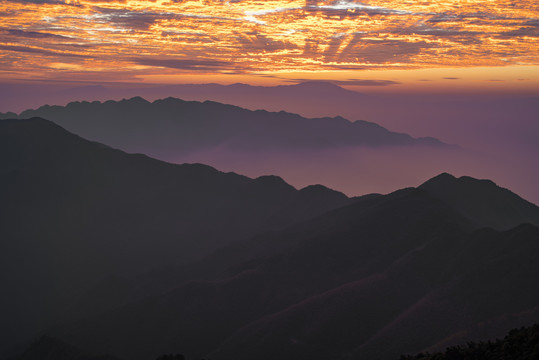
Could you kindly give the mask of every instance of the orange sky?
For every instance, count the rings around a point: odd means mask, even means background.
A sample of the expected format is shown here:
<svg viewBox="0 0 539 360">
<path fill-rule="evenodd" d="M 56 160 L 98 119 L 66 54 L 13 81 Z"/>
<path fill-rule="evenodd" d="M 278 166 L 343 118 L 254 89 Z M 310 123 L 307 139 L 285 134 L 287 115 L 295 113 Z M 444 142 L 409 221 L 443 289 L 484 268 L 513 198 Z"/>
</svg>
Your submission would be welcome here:
<svg viewBox="0 0 539 360">
<path fill-rule="evenodd" d="M 539 2 L 524 0 L 517 1 L 499 0 L 397 1 L 235 0 L 226 1 L 212 0 L 193 1 L 187 0 L 122 1 L 108 0 L 0 0 L 0 81 L 27 80 L 123 81 L 162 83 L 242 82 L 266 85 L 314 79 L 334 80 L 345 86 L 361 88 L 425 89 L 439 87 L 459 89 L 464 86 L 487 89 L 539 90 Z"/>
</svg>

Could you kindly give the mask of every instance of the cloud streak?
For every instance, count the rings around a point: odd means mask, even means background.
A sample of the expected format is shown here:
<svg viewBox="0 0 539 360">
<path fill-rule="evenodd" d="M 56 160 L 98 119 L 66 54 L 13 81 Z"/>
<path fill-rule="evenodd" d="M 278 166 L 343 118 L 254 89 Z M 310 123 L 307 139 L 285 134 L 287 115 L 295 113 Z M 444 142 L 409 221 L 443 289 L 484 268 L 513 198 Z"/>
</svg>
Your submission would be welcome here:
<svg viewBox="0 0 539 360">
<path fill-rule="evenodd" d="M 142 65 L 160 67 L 184 70 L 194 70 L 198 71 L 219 70 L 229 69 L 233 67 L 234 63 L 223 61 L 196 59 L 174 59 L 152 58 L 134 58 L 130 61 Z"/>
<path fill-rule="evenodd" d="M 83 58 L 87 58 L 87 56 L 79 54 L 67 53 L 47 50 L 45 49 L 29 47 L 20 46 L 0 45 L 0 49 L 7 51 L 19 52 L 24 53 L 38 54 L 50 56 L 65 57 Z"/>
<path fill-rule="evenodd" d="M 0 29 L 0 34 L 2 34 L 20 38 L 43 39 L 67 40 L 71 40 L 71 38 L 67 36 L 50 33 L 41 32 L 33 31 L 27 31 L 15 29 Z"/>
</svg>

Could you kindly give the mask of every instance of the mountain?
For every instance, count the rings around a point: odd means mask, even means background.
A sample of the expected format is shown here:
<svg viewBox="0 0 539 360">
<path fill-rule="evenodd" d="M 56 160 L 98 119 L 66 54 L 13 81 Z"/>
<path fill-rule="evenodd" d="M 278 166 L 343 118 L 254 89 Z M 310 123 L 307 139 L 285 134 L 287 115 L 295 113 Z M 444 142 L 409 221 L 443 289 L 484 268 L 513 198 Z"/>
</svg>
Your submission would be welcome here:
<svg viewBox="0 0 539 360">
<path fill-rule="evenodd" d="M 359 120 L 351 122 L 341 117 L 307 119 L 295 114 L 283 112 L 252 111 L 229 105 L 208 101 L 202 103 L 171 98 L 149 102 L 138 96 L 129 100 L 98 102 L 72 102 L 65 106 L 44 106 L 36 110 L 28 110 L 21 113 L 19 118 L 42 117 L 50 120 L 70 131 L 84 137 L 130 152 L 141 152 L 157 158 L 172 158 L 188 153 L 215 149 L 245 151 L 255 151 L 276 150 L 280 151 L 326 149 L 354 146 L 365 146 L 372 147 L 422 145 L 443 147 L 448 146 L 432 138 L 415 139 L 405 134 L 391 132 L 377 124 Z"/>
<path fill-rule="evenodd" d="M 421 185 L 420 188 L 426 191 L 433 196 L 440 199 L 477 224 L 501 230 L 507 230 L 520 223 L 529 223 L 539 226 L 539 207 L 523 199 L 509 190 L 500 187 L 490 180 L 480 180 L 465 176 L 457 178 L 445 172 Z"/>
<path fill-rule="evenodd" d="M 321 186 L 297 190 L 276 176 L 268 176 L 252 179 L 232 173 L 223 173 L 202 164 L 172 165 L 138 154 L 128 154 L 76 136 L 47 120 L 33 118 L 25 120 L 0 120 L 0 236 L 2 247 L 0 254 L 0 283 L 5 294 L 0 300 L 2 312 L 2 348 L 48 324 L 71 303 L 106 277 L 139 274 L 167 265 L 189 262 L 231 242 L 250 237 L 257 233 L 281 228 L 354 201 L 340 193 Z"/>
<path fill-rule="evenodd" d="M 161 352 L 182 352 L 189 358 L 206 357 L 225 360 L 310 358 L 315 359 L 396 359 L 400 354 L 418 352 L 455 339 L 483 323 L 492 324 L 483 333 L 487 338 L 499 336 L 512 327 L 539 320 L 539 293 L 534 285 L 538 274 L 539 228 L 526 223 L 503 232 L 481 227 L 420 187 L 403 189 L 387 195 L 373 195 L 359 198 L 353 203 L 283 230 L 263 234 L 220 250 L 199 263 L 202 273 L 187 276 L 177 275 L 177 286 L 140 300 L 129 302 L 72 324 L 49 330 L 56 336 L 83 347 L 134 359 L 150 358 Z"/>
<path fill-rule="evenodd" d="M 420 181 L 442 172 L 492 179 L 534 203 L 539 205 L 539 169 L 536 165 L 539 150 L 537 113 L 539 113 L 539 97 L 533 92 L 520 93 L 473 91 L 455 92 L 443 90 L 432 82 L 420 81 L 414 91 L 404 91 L 402 86 L 391 81 L 364 81 L 355 78 L 345 82 L 303 82 L 296 78 L 297 84 L 273 86 L 258 86 L 243 84 L 179 84 L 167 85 L 149 84 L 81 85 L 54 83 L 0 84 L 0 111 L 20 112 L 30 108 L 36 109 L 44 104 L 65 105 L 74 100 L 118 100 L 140 96 L 151 101 L 171 96 L 191 101 L 203 101 L 210 100 L 242 107 L 251 110 L 262 109 L 277 112 L 282 110 L 308 118 L 343 117 L 350 120 L 361 119 L 376 123 L 393 132 L 404 133 L 417 137 L 431 136 L 450 144 L 457 144 L 468 151 L 448 153 L 447 149 L 431 146 L 428 150 L 405 146 L 398 149 L 379 147 L 370 152 L 364 148 L 343 153 L 326 151 L 299 158 L 288 152 L 281 154 L 271 153 L 272 164 L 259 158 L 261 154 L 227 153 L 223 147 L 210 154 L 170 154 L 163 151 L 150 153 L 154 157 L 175 163 L 198 162 L 210 165 L 222 170 L 232 171 L 254 177 L 267 173 L 281 176 L 296 187 L 303 187 L 314 182 L 337 188 L 350 196 L 373 192 L 386 193 L 398 188 L 416 185 Z M 398 178 L 390 175 L 396 166 L 403 166 Z M 14 114 L 3 114 L 8 118 L 15 118 Z M 135 152 L 149 153 L 142 150 L 131 150 Z M 448 84 L 456 80 L 445 80 Z"/>
<path fill-rule="evenodd" d="M 133 86 L 123 87 L 117 83 L 114 87 L 103 85 L 90 85 L 76 86 L 61 84 L 22 84 L 2 83 L 0 89 L 0 108 L 18 112 L 48 104 L 62 105 L 70 102 L 83 100 L 94 101 L 118 100 L 140 96 L 152 101 L 172 96 L 188 100 L 204 101 L 209 100 L 236 105 L 254 110 L 259 109 L 283 110 L 295 112 L 309 109 L 312 114 L 313 110 L 326 107 L 325 112 L 331 112 L 330 106 L 337 103 L 340 107 L 360 102 L 364 106 L 372 96 L 367 96 L 324 81 L 310 81 L 295 84 L 274 86 L 256 86 L 239 83 L 224 85 L 212 83 L 204 84 L 173 84 L 169 85 L 141 84 L 144 86 Z"/>
<path fill-rule="evenodd" d="M 0 283 L 6 296 L 0 297 L 2 351 L 22 345 L 37 334 L 47 334 L 80 349 L 136 360 L 149 359 L 168 353 L 184 354 L 189 358 L 209 357 L 216 360 L 267 359 L 394 359 L 401 354 L 445 347 L 453 343 L 476 339 L 480 329 L 488 339 L 503 335 L 508 329 L 539 321 L 539 291 L 535 285 L 539 272 L 539 227 L 527 223 L 534 206 L 490 182 L 442 174 L 415 188 L 405 188 L 386 195 L 374 194 L 352 199 L 319 185 L 297 190 L 275 175 L 252 179 L 199 164 L 172 165 L 138 154 L 129 154 L 79 137 L 44 119 L 0 120 L 0 208 L 1 226 Z M 487 216 L 476 215 L 483 199 L 510 204 L 520 216 L 506 217 L 504 207 L 489 206 Z M 495 230 L 488 224 L 500 217 L 509 230 Z"/>
</svg>

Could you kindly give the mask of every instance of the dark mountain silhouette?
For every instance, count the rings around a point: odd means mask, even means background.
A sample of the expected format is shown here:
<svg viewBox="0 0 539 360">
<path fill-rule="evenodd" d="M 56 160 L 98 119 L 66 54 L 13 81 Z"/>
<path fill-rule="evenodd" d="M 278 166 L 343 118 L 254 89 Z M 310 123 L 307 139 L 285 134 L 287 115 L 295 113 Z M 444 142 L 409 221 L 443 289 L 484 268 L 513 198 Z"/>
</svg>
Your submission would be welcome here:
<svg viewBox="0 0 539 360">
<path fill-rule="evenodd" d="M 428 353 L 422 353 L 415 355 L 401 355 L 400 360 L 450 360 L 454 359 L 469 360 L 483 359 L 496 360 L 510 360 L 533 359 L 539 358 L 539 324 L 528 327 L 523 327 L 511 330 L 503 339 L 497 339 L 493 341 L 469 342 L 464 345 L 453 346 L 446 349 L 445 352 Z"/>
<path fill-rule="evenodd" d="M 222 173 L 208 166 L 197 164 L 174 165 L 155 160 L 139 154 L 131 155 L 78 137 L 47 120 L 35 118 L 27 120 L 0 120 L 0 207 L 2 250 L 0 254 L 0 283 L 4 292 L 11 295 L 0 298 L 0 306 L 3 310 L 2 333 L 2 347 L 10 343 L 17 334 L 32 332 L 45 325 L 77 297 L 105 276 L 141 273 L 172 263 L 191 261 L 219 247 L 266 230 L 277 229 L 346 204 L 352 201 L 342 194 L 320 186 L 299 191 L 273 175 L 252 179 L 232 173 Z"/>
<path fill-rule="evenodd" d="M 539 228 L 523 224 L 503 233 L 490 229 L 475 230 L 476 225 L 421 188 L 401 190 L 391 194 L 359 198 L 357 202 L 281 231 L 268 233 L 221 251 L 201 262 L 204 275 L 193 276 L 191 281 L 178 280 L 178 285 L 162 294 L 127 304 L 68 326 L 54 330 L 54 334 L 78 345 L 135 359 L 151 358 L 157 349 L 167 352 L 183 352 L 190 358 L 207 356 L 213 359 L 293 359 L 302 358 L 325 359 L 393 359 L 403 353 L 421 351 L 485 322 L 493 323 L 486 333 L 489 337 L 501 336 L 515 321 L 499 321 L 500 316 L 517 319 L 519 314 L 528 313 L 517 321 L 518 326 L 539 318 L 539 292 L 533 285 L 539 272 L 535 259 L 539 250 Z"/>
<path fill-rule="evenodd" d="M 504 335 L 509 329 L 539 321 L 539 291 L 535 285 L 539 272 L 539 228 L 527 223 L 527 215 L 506 219 L 509 230 L 499 231 L 488 227 L 492 219 L 503 218 L 505 210 L 492 205 L 485 217 L 466 211 L 468 204 L 484 198 L 470 195 L 468 181 L 479 188 L 474 191 L 499 201 L 507 198 L 519 214 L 533 212 L 527 202 L 488 182 L 464 178 L 465 186 L 454 186 L 451 175 L 443 174 L 418 187 L 399 190 L 387 195 L 374 194 L 352 199 L 320 186 L 310 186 L 298 191 L 274 175 L 252 179 L 199 164 L 173 165 L 139 155 L 131 155 L 78 137 L 44 119 L 0 121 L 0 204 L 2 251 L 0 255 L 0 283 L 7 296 L 1 297 L 3 348 L 42 332 L 96 354 L 110 354 L 132 360 L 153 359 L 163 354 L 185 354 L 188 359 L 206 357 L 219 360 L 266 359 L 394 359 L 401 355 L 472 339 L 482 324 L 491 324 L 483 332 L 489 339 Z M 448 192 L 465 201 L 452 202 L 439 195 Z"/>
<path fill-rule="evenodd" d="M 360 145 L 374 147 L 384 146 L 411 145 L 447 146 L 435 139 L 429 138 L 415 139 L 406 134 L 392 132 L 374 123 L 359 120 L 351 122 L 341 117 L 307 119 L 295 114 L 283 112 L 252 111 L 229 105 L 208 101 L 202 103 L 185 101 L 173 98 L 148 102 L 139 96 L 128 100 L 99 102 L 72 102 L 65 106 L 44 106 L 36 110 L 28 110 L 21 113 L 19 118 L 41 117 L 51 120 L 68 130 L 86 138 L 97 141 L 131 152 L 141 152 L 155 157 L 170 158 L 192 152 L 219 148 L 232 150 L 249 151 L 280 150 L 278 151 L 325 149 Z"/>
<path fill-rule="evenodd" d="M 465 176 L 457 178 L 445 172 L 419 186 L 433 196 L 440 199 L 471 220 L 480 225 L 502 230 L 510 229 L 520 223 L 530 223 L 539 226 L 539 207 L 523 199 L 509 190 L 500 187 L 490 180 L 479 180 Z"/>
</svg>

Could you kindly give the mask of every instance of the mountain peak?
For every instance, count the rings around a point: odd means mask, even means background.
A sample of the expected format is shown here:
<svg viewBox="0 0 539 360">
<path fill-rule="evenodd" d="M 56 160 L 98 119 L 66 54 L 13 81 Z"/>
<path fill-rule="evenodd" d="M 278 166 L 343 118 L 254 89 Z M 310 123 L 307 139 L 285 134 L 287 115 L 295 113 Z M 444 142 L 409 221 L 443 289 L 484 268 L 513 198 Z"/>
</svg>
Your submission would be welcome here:
<svg viewBox="0 0 539 360">
<path fill-rule="evenodd" d="M 255 181 L 262 184 L 269 185 L 284 187 L 294 189 L 293 187 L 284 181 L 281 177 L 273 175 L 264 175 L 256 178 Z"/>
<path fill-rule="evenodd" d="M 122 102 L 139 104 L 149 104 L 150 102 L 143 98 L 139 96 L 136 96 L 128 99 L 124 99 L 120 101 Z"/>
<path fill-rule="evenodd" d="M 478 179 L 468 176 L 464 176 L 457 178 L 447 173 L 443 173 L 418 186 L 434 197 L 442 200 L 480 226 L 491 227 L 498 230 L 506 230 L 526 222 L 539 225 L 539 208 L 533 204 L 523 199 L 509 190 L 499 186 L 491 180 Z"/>
<path fill-rule="evenodd" d="M 49 120 L 45 119 L 41 117 L 30 117 L 32 118 L 18 119 L 4 119 L 0 120 L 0 123 L 5 130 L 8 127 L 15 129 L 19 129 L 22 131 L 28 131 L 32 130 L 36 132 L 41 131 L 45 128 L 50 129 L 55 129 L 67 133 L 67 131 L 60 126 L 53 122 Z"/>
<path fill-rule="evenodd" d="M 479 179 L 469 176 L 462 176 L 457 178 L 453 175 L 446 172 L 444 172 L 428 180 L 419 187 L 422 188 L 436 187 L 453 186 L 467 186 L 477 188 L 483 187 L 484 188 L 486 187 L 494 189 L 507 190 L 500 187 L 494 182 L 488 179 Z"/>
<path fill-rule="evenodd" d="M 343 193 L 319 184 L 309 185 L 303 188 L 299 191 L 301 195 L 307 196 L 332 199 L 338 199 L 344 202 L 348 200 L 348 197 Z"/>
<path fill-rule="evenodd" d="M 252 86 L 248 84 L 242 83 L 236 82 L 238 83 L 229 84 L 231 85 L 225 85 L 228 87 L 232 87 L 247 88 L 252 87 Z"/>
<path fill-rule="evenodd" d="M 451 183 L 457 180 L 457 178 L 451 174 L 446 172 L 444 172 L 428 180 L 421 185 L 420 184 L 420 188 L 422 187 L 434 185 L 443 185 Z"/>
</svg>

